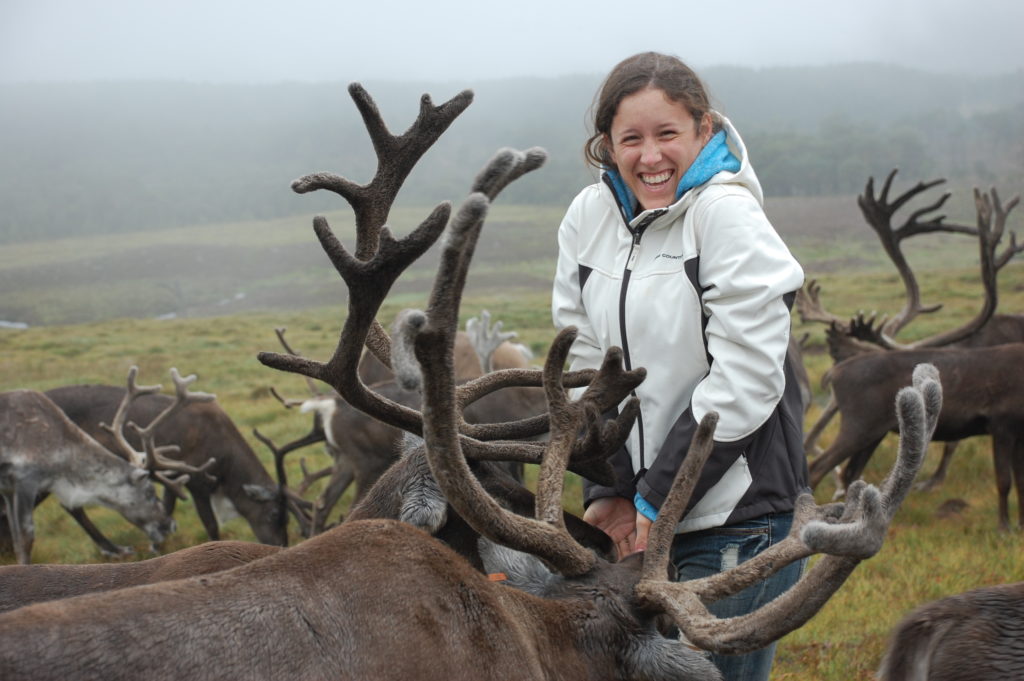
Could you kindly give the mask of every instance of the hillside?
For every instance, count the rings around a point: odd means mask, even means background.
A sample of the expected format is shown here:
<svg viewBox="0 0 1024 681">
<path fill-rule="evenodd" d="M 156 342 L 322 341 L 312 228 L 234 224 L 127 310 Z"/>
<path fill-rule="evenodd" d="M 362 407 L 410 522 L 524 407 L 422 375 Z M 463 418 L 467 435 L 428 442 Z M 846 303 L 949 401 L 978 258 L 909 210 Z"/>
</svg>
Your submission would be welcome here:
<svg viewBox="0 0 1024 681">
<path fill-rule="evenodd" d="M 112 82 L 0 85 L 0 207 L 0 243 L 277 218 L 336 209 L 338 202 L 325 195 L 295 196 L 289 189 L 290 180 L 312 171 L 330 170 L 362 182 L 372 177 L 375 159 L 362 124 L 343 83 L 252 85 L 220 85 L 178 82 Z M 957 192 L 974 184 L 1018 187 L 1024 175 L 1024 72 L 997 77 L 946 76 L 875 64 L 758 70 L 724 67 L 709 69 L 703 74 L 720 108 L 736 122 L 745 137 L 768 196 L 833 196 L 857 193 L 869 175 L 882 176 L 895 166 L 908 181 L 946 177 Z M 461 197 L 469 178 L 498 147 L 544 146 L 551 156 L 543 175 L 520 182 L 507 193 L 509 203 L 562 205 L 591 177 L 581 161 L 585 114 L 599 77 L 581 75 L 563 78 L 494 80 L 477 83 L 365 83 L 395 133 L 403 131 L 414 119 L 420 95 L 427 91 L 438 104 L 467 86 L 475 91 L 475 101 L 414 171 L 399 201 L 412 206 Z"/>
</svg>

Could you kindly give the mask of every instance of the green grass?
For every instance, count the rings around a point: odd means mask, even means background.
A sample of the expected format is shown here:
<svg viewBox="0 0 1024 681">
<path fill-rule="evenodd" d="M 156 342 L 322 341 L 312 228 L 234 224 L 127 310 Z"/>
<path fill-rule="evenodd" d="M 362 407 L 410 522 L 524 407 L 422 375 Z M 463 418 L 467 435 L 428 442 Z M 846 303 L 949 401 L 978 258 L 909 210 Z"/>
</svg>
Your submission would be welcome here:
<svg viewBox="0 0 1024 681">
<path fill-rule="evenodd" d="M 122 383 L 131 364 L 140 366 L 140 383 L 161 383 L 170 390 L 169 367 L 199 375 L 193 389 L 213 392 L 269 469 L 272 456 L 250 433 L 256 427 L 279 444 L 307 432 L 310 417 L 283 408 L 269 393 L 272 386 L 289 397 L 308 393 L 303 378 L 269 370 L 256 360 L 258 351 L 280 351 L 273 328 L 286 327 L 288 341 L 305 356 L 326 360 L 333 348 L 345 313 L 344 287 L 320 253 L 309 267 L 255 272 L 249 290 L 277 291 L 294 286 L 289 295 L 230 313 L 196 305 L 194 315 L 166 320 L 133 317 L 123 299 L 152 294 L 148 280 L 127 275 L 118 285 L 83 282 L 60 290 L 25 277 L 32 268 L 72 271 L 91 258 L 109 258 L 126 265 L 137 251 L 187 243 L 196 248 L 246 243 L 259 252 L 314 242 L 305 219 L 297 221 L 221 226 L 147 235 L 11 248 L 0 254 L 0 276 L 18 276 L 19 288 L 3 291 L 10 310 L 45 300 L 52 310 L 90 307 L 94 321 L 33 326 L 24 330 L 0 329 L 0 390 L 23 388 L 45 389 L 73 383 Z M 903 613 L 922 602 L 975 587 L 1024 579 L 1022 533 L 1003 534 L 996 530 L 996 499 L 988 438 L 972 438 L 960 447 L 943 488 L 931 493 L 911 493 L 896 518 L 882 553 L 863 564 L 817 616 L 781 642 L 773 679 L 871 679 L 889 631 Z M 555 333 L 550 323 L 548 286 L 554 255 L 549 243 L 559 216 L 556 211 L 510 207 L 495 211 L 492 234 L 502 236 L 502 247 L 488 251 L 483 240 L 462 310 L 462 320 L 486 308 L 542 359 Z M 861 240 L 811 239 L 791 244 L 809 274 L 821 282 L 823 302 L 835 314 L 846 317 L 862 309 L 894 313 L 903 304 L 902 284 L 874 245 Z M 910 339 L 937 332 L 972 317 L 982 302 L 975 269 L 961 242 L 931 246 L 923 256 L 915 256 L 925 302 L 944 302 L 943 311 L 919 318 L 901 337 Z M 35 562 L 81 563 L 99 560 L 93 545 L 51 498 L 37 509 Z M 831 363 L 824 349 L 824 326 L 794 321 L 794 333 L 810 333 L 805 360 L 817 394 L 806 425 L 813 423 L 826 399 L 818 382 Z M 1014 262 L 1000 275 L 1001 312 L 1024 312 L 1024 267 Z M 430 274 L 422 269 L 414 285 L 396 290 L 380 315 L 385 322 L 403 307 L 424 307 Z M 100 509 L 89 513 L 113 541 L 144 549 L 145 537 L 117 515 Z M 191 503 L 185 502 L 175 514 L 180 528 L 167 547 L 173 551 L 205 539 Z M 880 446 L 864 477 L 876 483 L 892 459 L 895 437 Z M 299 459 L 305 457 L 311 470 L 329 462 L 322 449 L 312 448 L 289 457 L 289 478 L 300 477 Z M 569 510 L 581 512 L 579 480 L 570 474 L 564 501 Z M 223 538 L 254 539 L 245 522 L 238 518 L 224 526 Z M 948 498 L 967 502 L 964 513 L 940 520 L 935 513 Z M 409 210 L 393 217 L 408 226 L 426 212 Z M 827 479 L 817 491 L 818 501 L 827 501 L 833 488 Z M 330 217 L 344 240 L 347 233 L 343 215 Z M 938 461 L 936 444 L 922 474 L 928 476 Z M 215 263 L 205 263 L 211 272 L 194 274 L 202 282 L 207 274 L 222 276 Z M 837 417 L 821 439 L 826 445 L 836 433 Z M 203 293 L 212 299 L 233 288 Z"/>
</svg>

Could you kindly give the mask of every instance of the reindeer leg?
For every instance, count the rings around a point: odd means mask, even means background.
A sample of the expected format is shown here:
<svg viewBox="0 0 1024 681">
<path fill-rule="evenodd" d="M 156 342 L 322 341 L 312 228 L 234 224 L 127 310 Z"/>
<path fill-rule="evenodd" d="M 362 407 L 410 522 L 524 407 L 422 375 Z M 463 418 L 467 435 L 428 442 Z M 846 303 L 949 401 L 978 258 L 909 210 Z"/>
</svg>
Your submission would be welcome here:
<svg viewBox="0 0 1024 681">
<path fill-rule="evenodd" d="M 92 522 L 86 514 L 83 508 L 69 508 L 62 505 L 62 507 L 80 526 L 93 541 L 97 546 L 102 554 L 108 557 L 121 557 L 134 554 L 134 548 L 127 546 L 116 545 L 106 537 L 102 533 Z"/>
<path fill-rule="evenodd" d="M 952 440 L 944 443 L 942 454 L 938 467 L 930 478 L 917 484 L 916 489 L 923 491 L 931 491 L 941 486 L 946 477 L 952 456 L 959 444 L 960 440 Z"/>
<path fill-rule="evenodd" d="M 861 477 L 865 468 L 870 458 L 881 442 L 884 436 L 875 440 L 868 445 L 856 451 L 849 459 L 840 476 L 843 489 L 849 488 L 850 484 Z"/>
<path fill-rule="evenodd" d="M 171 490 L 165 487 L 163 500 L 164 508 L 168 516 L 172 515 L 175 509 L 178 498 L 176 494 Z"/>
<path fill-rule="evenodd" d="M 327 517 L 337 502 L 354 479 L 354 473 L 351 467 L 339 460 L 335 466 L 330 479 L 325 489 L 315 504 L 312 534 L 315 535 L 323 532 Z"/>
<path fill-rule="evenodd" d="M 998 528 L 1003 531 L 1010 531 L 1009 518 L 1008 499 L 1012 482 L 1011 461 L 1014 437 L 1012 433 L 1002 427 L 993 424 L 992 431 L 992 443 L 993 459 L 998 497 Z"/>
<path fill-rule="evenodd" d="M 804 438 L 804 447 L 805 455 L 816 454 L 821 454 L 820 450 L 815 444 L 828 424 L 838 411 L 838 406 L 835 401 L 834 397 L 830 395 L 829 400 L 818 419 Z"/>
<path fill-rule="evenodd" d="M 34 527 L 33 514 L 38 487 L 34 484 L 27 484 L 23 483 L 15 484 L 13 496 L 9 498 L 5 496 L 5 503 L 11 531 L 15 554 L 19 564 L 26 565 L 31 564 L 31 554 L 34 541 Z"/>
<path fill-rule="evenodd" d="M 807 466 L 810 477 L 810 484 L 812 489 L 818 486 L 824 476 L 859 452 L 863 448 L 864 434 L 860 433 L 849 434 L 841 425 L 839 433 L 834 442 L 828 445 L 828 449 L 810 461 Z"/>
<path fill-rule="evenodd" d="M 220 539 L 219 526 L 216 516 L 213 509 L 210 496 L 207 494 L 198 494 L 193 491 L 192 497 L 194 502 L 197 513 L 207 533 L 209 540 L 216 541 Z"/>
<path fill-rule="evenodd" d="M 1024 531 L 1024 439 L 1018 435 L 1014 438 L 1013 447 L 1010 454 L 1017 494 L 1018 510 L 1018 528 Z"/>
</svg>

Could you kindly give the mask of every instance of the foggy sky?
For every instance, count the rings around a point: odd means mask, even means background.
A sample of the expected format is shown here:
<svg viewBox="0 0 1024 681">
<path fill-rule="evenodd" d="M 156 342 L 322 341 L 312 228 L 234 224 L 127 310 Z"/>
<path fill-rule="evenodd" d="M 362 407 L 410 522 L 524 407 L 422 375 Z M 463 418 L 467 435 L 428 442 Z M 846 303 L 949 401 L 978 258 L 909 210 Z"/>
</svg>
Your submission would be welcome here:
<svg viewBox="0 0 1024 681">
<path fill-rule="evenodd" d="M 436 0 L 430 1 L 332 0 L 1 0 L 0 5 L 0 82 L 166 79 L 205 82 L 345 81 L 371 79 L 469 82 L 492 78 L 602 73 L 621 58 L 647 48 L 676 54 L 694 66 L 801 66 L 870 61 L 891 63 L 943 73 L 1006 73 L 1024 68 L 1024 50 L 1018 46 L 1024 23 L 1024 2 L 1013 0 L 859 0 L 855 2 L 742 0 L 720 3 L 679 0 L 591 0 Z"/>
</svg>

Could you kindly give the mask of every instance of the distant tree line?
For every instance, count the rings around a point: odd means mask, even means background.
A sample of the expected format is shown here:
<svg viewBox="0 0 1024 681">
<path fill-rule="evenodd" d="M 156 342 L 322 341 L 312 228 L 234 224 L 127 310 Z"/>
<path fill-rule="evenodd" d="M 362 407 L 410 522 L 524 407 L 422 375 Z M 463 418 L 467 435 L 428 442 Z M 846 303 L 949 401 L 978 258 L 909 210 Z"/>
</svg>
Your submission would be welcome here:
<svg viewBox="0 0 1024 681">
<path fill-rule="evenodd" d="M 337 196 L 292 194 L 289 181 L 310 171 L 331 170 L 357 181 L 370 180 L 376 159 L 344 83 L 223 85 L 170 82 L 0 84 L 0 242 L 281 217 L 346 207 Z M 707 69 L 704 74 L 719 106 L 742 131 L 767 195 L 785 196 L 854 194 L 862 189 L 869 175 L 881 177 L 897 166 L 906 182 L 944 177 L 956 185 L 1007 188 L 1006 194 L 1019 192 L 1024 176 L 1024 72 L 995 77 L 945 76 L 882 65 L 865 64 L 801 69 Z M 410 178 L 399 203 L 431 203 L 462 198 L 479 166 L 499 147 L 546 147 L 550 158 L 547 168 L 512 186 L 502 201 L 562 205 L 595 176 L 582 162 L 585 113 L 600 79 L 596 75 L 559 78 L 506 79 L 464 84 L 475 89 L 475 101 L 428 154 Z M 420 94 L 430 93 L 437 104 L 465 86 L 448 83 L 365 83 L 394 132 L 403 132 L 416 116 Z"/>
</svg>

